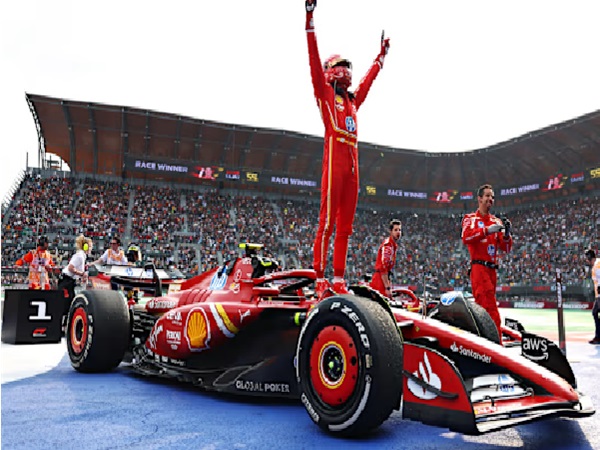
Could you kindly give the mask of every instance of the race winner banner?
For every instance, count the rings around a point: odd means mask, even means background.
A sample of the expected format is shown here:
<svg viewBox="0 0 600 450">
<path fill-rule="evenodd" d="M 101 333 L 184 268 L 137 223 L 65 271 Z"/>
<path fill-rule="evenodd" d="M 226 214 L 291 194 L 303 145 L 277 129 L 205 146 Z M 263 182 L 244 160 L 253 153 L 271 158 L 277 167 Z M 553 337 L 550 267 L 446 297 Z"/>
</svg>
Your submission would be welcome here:
<svg viewBox="0 0 600 450">
<path fill-rule="evenodd" d="M 212 181 L 221 178 L 224 170 L 222 167 L 177 162 L 173 162 L 151 158 L 125 155 L 125 170 L 130 171 L 151 173 L 158 174 L 168 174 L 193 177 L 199 179 Z"/>
</svg>

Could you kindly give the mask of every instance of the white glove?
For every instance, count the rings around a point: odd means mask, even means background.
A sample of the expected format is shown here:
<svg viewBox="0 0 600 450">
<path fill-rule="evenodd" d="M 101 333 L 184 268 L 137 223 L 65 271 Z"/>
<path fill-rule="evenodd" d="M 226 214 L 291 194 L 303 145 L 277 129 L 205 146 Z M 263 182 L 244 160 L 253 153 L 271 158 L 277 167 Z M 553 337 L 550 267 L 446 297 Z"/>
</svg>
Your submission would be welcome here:
<svg viewBox="0 0 600 450">
<path fill-rule="evenodd" d="M 486 228 L 486 235 L 488 235 L 496 233 L 500 231 L 504 228 L 503 225 L 495 224 L 494 224 Z"/>
</svg>

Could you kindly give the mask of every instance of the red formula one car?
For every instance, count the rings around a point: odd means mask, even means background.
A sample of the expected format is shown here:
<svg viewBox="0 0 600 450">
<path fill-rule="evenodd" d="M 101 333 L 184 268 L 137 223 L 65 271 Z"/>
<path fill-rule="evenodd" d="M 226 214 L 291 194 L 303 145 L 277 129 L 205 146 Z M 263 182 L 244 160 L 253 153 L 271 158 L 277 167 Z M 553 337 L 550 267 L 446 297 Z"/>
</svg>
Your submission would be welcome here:
<svg viewBox="0 0 600 450">
<path fill-rule="evenodd" d="M 570 365 L 555 344 L 543 337 L 512 331 L 522 346 L 500 346 L 496 328 L 485 311 L 458 293 L 446 294 L 428 316 L 395 305 L 366 286 L 352 286 L 354 295 L 338 295 L 330 291 L 317 299 L 313 294 L 314 270 L 280 271 L 275 260 L 257 255 L 259 246 L 246 244 L 246 255 L 184 282 L 180 291 L 151 299 L 144 304 L 126 301 L 120 293 L 108 290 L 87 290 L 74 297 L 68 316 L 67 345 L 72 367 L 81 372 L 109 371 L 122 363 L 139 373 L 186 381 L 208 390 L 247 395 L 300 398 L 310 418 L 325 431 L 342 436 L 360 436 L 381 425 L 393 411 L 402 408 L 402 417 L 468 434 L 479 434 L 547 417 L 585 417 L 595 412 L 588 398 L 578 391 Z M 156 292 L 160 292 L 160 278 L 155 277 Z"/>
</svg>

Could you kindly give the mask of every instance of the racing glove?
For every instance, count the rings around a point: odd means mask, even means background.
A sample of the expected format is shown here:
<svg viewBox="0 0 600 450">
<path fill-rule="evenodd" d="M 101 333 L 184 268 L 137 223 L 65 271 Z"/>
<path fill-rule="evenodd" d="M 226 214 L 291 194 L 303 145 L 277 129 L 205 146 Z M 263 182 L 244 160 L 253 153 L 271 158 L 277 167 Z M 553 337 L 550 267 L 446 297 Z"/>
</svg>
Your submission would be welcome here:
<svg viewBox="0 0 600 450">
<path fill-rule="evenodd" d="M 485 233 L 486 235 L 490 235 L 496 233 L 497 233 L 502 230 L 503 226 L 498 224 L 493 224 L 486 228 L 486 232 Z"/>
<path fill-rule="evenodd" d="M 314 30 L 313 16 L 313 12 L 316 7 L 316 0 L 306 0 L 305 2 L 306 16 L 306 21 L 305 30 L 309 31 L 310 30 Z"/>
<path fill-rule="evenodd" d="M 381 41 L 381 47 L 380 52 L 376 59 L 378 61 L 382 68 L 383 68 L 384 60 L 389 50 L 390 44 L 390 39 L 388 38 L 384 38 L 384 32 L 382 32 Z"/>
<path fill-rule="evenodd" d="M 503 217 L 503 222 L 504 228 L 505 238 L 509 238 L 511 233 L 512 225 L 509 219 L 505 217 L 504 219 Z"/>
</svg>

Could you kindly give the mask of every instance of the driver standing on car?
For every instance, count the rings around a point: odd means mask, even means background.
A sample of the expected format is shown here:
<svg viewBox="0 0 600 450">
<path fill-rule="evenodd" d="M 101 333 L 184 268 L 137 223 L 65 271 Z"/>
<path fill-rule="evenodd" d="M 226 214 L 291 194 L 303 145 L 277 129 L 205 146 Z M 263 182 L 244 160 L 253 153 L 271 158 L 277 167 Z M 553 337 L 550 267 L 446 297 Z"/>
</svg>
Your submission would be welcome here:
<svg viewBox="0 0 600 450">
<path fill-rule="evenodd" d="M 497 280 L 497 257 L 499 251 L 509 252 L 512 248 L 511 223 L 507 218 L 503 221 L 490 213 L 491 208 L 494 203 L 494 192 L 491 184 L 484 184 L 477 190 L 478 204 L 478 209 L 473 213 L 465 215 L 462 222 L 462 242 L 467 245 L 471 259 L 471 267 L 470 274 L 473 294 L 475 301 L 487 311 L 495 323 L 501 338 L 501 320 L 495 295 Z"/>
<path fill-rule="evenodd" d="M 359 163 L 356 116 L 358 110 L 365 100 L 373 82 L 383 67 L 385 57 L 390 46 L 389 41 L 382 36 L 379 53 L 353 93 L 349 91 L 352 81 L 352 66 L 350 61 L 337 55 L 331 56 L 322 63 L 319 54 L 313 19 L 313 14 L 317 4 L 316 0 L 305 0 L 306 32 L 310 70 L 315 97 L 325 129 L 324 147 L 322 165 L 320 212 L 319 222 L 313 247 L 313 266 L 317 275 L 315 290 L 319 297 L 330 285 L 325 276 L 328 254 L 329 242 L 335 228 L 335 235 L 333 249 L 333 290 L 340 294 L 349 293 L 344 279 L 345 273 L 349 238 L 353 231 L 353 223 L 358 200 L 359 182 Z M 336 25 L 351 32 L 353 25 Z"/>
<path fill-rule="evenodd" d="M 90 263 L 94 265 L 100 263 L 107 265 L 128 265 L 129 262 L 124 252 L 120 247 L 121 243 L 120 239 L 117 237 L 112 237 L 109 242 L 110 242 L 110 247 L 96 260 Z"/>
<path fill-rule="evenodd" d="M 390 275 L 396 263 L 396 254 L 398 246 L 398 242 L 402 234 L 402 225 L 400 220 L 396 219 L 391 219 L 389 226 L 389 236 L 383 242 L 378 249 L 375 266 L 375 271 L 370 286 L 386 297 L 391 298 L 391 284 Z"/>
</svg>

